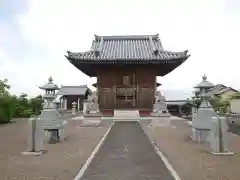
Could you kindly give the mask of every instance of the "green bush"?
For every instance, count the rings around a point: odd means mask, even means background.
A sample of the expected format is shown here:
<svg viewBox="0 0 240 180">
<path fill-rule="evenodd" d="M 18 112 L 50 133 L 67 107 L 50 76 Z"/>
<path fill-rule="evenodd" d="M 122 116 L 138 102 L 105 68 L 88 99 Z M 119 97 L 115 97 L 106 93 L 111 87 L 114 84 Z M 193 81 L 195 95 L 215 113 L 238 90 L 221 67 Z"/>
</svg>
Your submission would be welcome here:
<svg viewBox="0 0 240 180">
<path fill-rule="evenodd" d="M 9 123 L 11 120 L 15 112 L 15 98 L 7 94 L 1 94 L 0 97 L 0 124 L 7 123 Z"/>
<path fill-rule="evenodd" d="M 221 113 L 228 113 L 229 109 L 229 102 L 226 100 L 220 98 L 214 97 L 216 98 L 210 98 L 210 102 L 215 111 L 219 111 Z M 197 109 L 200 105 L 201 101 L 199 98 L 197 99 L 192 98 L 193 105 L 197 107 Z"/>
<path fill-rule="evenodd" d="M 32 109 L 27 109 L 23 110 L 23 113 L 22 114 L 24 118 L 27 118 L 33 115 Z"/>
<path fill-rule="evenodd" d="M 4 80 L 0 80 L 0 123 L 9 123 L 13 117 L 20 118 L 26 118 L 30 117 L 34 115 L 39 115 L 41 112 L 43 100 L 42 96 L 40 95 L 36 97 L 29 99 L 27 94 L 23 93 L 18 97 L 16 96 L 10 95 L 9 91 L 10 87 L 8 83 L 7 79 Z"/>
<path fill-rule="evenodd" d="M 240 99 L 240 92 L 237 92 L 231 96 L 230 99 Z"/>
</svg>

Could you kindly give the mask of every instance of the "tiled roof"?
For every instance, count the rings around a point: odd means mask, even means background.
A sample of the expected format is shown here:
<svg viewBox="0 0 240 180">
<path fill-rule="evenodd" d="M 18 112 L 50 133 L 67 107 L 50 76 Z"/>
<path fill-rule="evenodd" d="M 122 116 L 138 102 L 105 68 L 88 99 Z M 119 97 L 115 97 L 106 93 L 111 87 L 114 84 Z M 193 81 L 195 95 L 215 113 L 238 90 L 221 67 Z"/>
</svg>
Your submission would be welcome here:
<svg viewBox="0 0 240 180">
<path fill-rule="evenodd" d="M 209 94 L 211 94 L 218 95 L 223 93 L 229 90 L 231 90 L 237 92 L 239 92 L 237 90 L 230 87 L 228 87 L 222 84 L 217 84 L 217 85 L 210 89 Z"/>
<path fill-rule="evenodd" d="M 88 85 L 83 85 L 79 86 L 62 86 L 58 92 L 57 94 L 60 95 L 85 95 L 86 93 L 89 89 L 87 86 Z"/>
<path fill-rule="evenodd" d="M 212 88 L 210 90 L 211 93 L 214 93 L 226 88 L 228 87 L 222 84 L 218 84 L 216 85 Z"/>
<path fill-rule="evenodd" d="M 129 36 L 99 36 L 95 35 L 95 39 L 93 40 L 91 50 L 86 52 L 76 53 L 68 51 L 67 59 L 73 63 L 73 60 L 77 60 L 83 63 L 109 63 L 113 61 L 120 60 L 126 61 L 129 63 L 133 63 L 127 60 L 133 60 L 144 62 L 149 62 L 143 60 L 148 60 L 154 63 L 158 63 L 160 59 L 161 62 L 165 61 L 170 63 L 171 60 L 175 61 L 176 60 L 185 60 L 191 55 L 187 55 L 188 51 L 178 52 L 165 51 L 160 40 L 158 35 L 147 35 L 135 36 L 137 35 Z"/>
<path fill-rule="evenodd" d="M 230 87 L 225 87 L 227 88 L 224 88 L 218 91 L 219 92 L 212 93 L 218 95 L 219 95 L 225 92 L 230 90 L 231 91 L 238 92 L 238 91 Z"/>
</svg>

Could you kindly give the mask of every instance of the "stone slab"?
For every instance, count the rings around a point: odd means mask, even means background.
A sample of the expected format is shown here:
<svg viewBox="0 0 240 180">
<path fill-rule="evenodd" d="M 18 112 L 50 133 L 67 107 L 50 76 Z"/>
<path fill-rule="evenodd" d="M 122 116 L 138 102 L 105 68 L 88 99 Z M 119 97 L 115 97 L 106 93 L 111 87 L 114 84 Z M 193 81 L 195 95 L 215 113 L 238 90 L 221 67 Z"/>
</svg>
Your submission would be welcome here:
<svg viewBox="0 0 240 180">
<path fill-rule="evenodd" d="M 23 152 L 20 154 L 27 156 L 39 156 L 47 152 L 45 151 L 34 152 L 30 152 L 26 151 L 28 152 Z"/>
<path fill-rule="evenodd" d="M 214 155 L 223 156 L 230 156 L 236 154 L 233 152 L 220 152 L 222 153 L 210 152 Z"/>
<path fill-rule="evenodd" d="M 171 174 L 164 163 L 158 155 L 153 147 L 151 143 L 138 122 L 115 122 L 113 126 L 103 144 L 87 169 L 82 176 L 81 180 L 114 180 L 118 179 L 125 180 L 129 179 L 134 180 L 159 179 L 170 180 L 175 180 Z"/>
<path fill-rule="evenodd" d="M 85 126 L 90 125 L 100 125 L 101 124 L 101 120 L 99 119 L 91 119 L 85 120 L 87 119 L 83 120 L 82 119 L 81 125 Z"/>
<path fill-rule="evenodd" d="M 84 116 L 76 116 L 78 117 L 73 117 L 72 120 L 80 120 L 84 119 Z"/>
<path fill-rule="evenodd" d="M 114 110 L 114 117 L 117 118 L 130 118 L 137 117 L 135 118 L 140 117 L 139 112 L 138 110 Z"/>
<path fill-rule="evenodd" d="M 171 119 L 169 118 L 153 118 L 151 121 L 151 126 L 154 127 L 167 127 L 171 126 Z"/>
</svg>

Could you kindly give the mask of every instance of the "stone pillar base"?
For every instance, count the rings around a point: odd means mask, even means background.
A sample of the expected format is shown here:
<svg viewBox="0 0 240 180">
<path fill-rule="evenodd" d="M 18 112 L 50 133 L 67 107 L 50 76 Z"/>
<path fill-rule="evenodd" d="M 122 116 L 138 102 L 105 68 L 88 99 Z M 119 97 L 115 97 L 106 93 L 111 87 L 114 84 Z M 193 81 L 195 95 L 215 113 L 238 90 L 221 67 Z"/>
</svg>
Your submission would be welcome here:
<svg viewBox="0 0 240 180">
<path fill-rule="evenodd" d="M 67 121 L 63 121 L 61 128 L 59 128 L 59 133 L 60 141 L 62 141 L 66 139 L 66 126 L 68 122 Z"/>
</svg>

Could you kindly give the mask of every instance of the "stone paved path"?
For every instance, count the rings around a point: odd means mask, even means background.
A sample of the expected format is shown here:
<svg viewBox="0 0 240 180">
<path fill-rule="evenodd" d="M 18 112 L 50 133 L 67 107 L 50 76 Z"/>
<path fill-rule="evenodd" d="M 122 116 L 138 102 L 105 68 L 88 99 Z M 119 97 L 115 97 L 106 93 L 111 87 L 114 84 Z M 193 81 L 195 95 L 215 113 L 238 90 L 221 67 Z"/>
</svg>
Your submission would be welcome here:
<svg viewBox="0 0 240 180">
<path fill-rule="evenodd" d="M 115 123 L 102 146 L 99 151 L 96 155 L 91 164 L 85 172 L 81 180 L 175 180 L 170 174 L 162 161 L 156 153 L 153 148 L 148 138 L 143 131 L 139 123 L 137 122 L 115 122 Z"/>
</svg>

